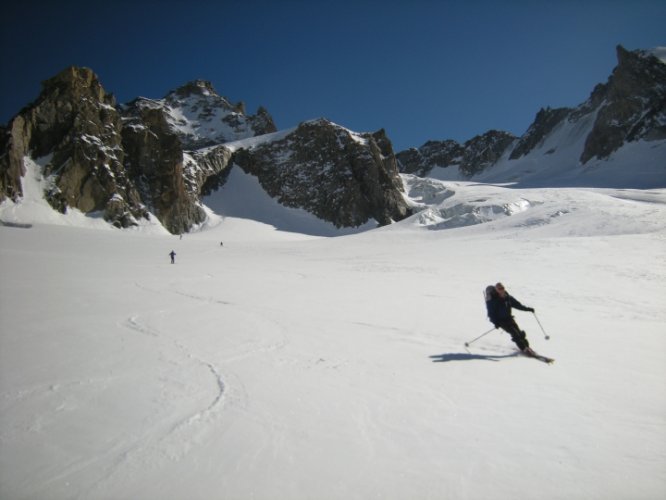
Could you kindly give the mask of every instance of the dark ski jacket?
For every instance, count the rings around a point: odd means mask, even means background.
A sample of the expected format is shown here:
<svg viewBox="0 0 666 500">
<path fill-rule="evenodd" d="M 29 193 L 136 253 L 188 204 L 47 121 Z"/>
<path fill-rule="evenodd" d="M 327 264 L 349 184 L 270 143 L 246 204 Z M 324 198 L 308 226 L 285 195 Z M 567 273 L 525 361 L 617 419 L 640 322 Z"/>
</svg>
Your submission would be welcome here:
<svg viewBox="0 0 666 500">
<path fill-rule="evenodd" d="M 506 320 L 512 318 L 511 307 L 525 311 L 532 311 L 532 309 L 523 305 L 516 299 L 507 293 L 506 292 L 504 298 L 500 297 L 496 291 L 486 303 L 488 315 L 491 322 L 496 326 Z"/>
</svg>

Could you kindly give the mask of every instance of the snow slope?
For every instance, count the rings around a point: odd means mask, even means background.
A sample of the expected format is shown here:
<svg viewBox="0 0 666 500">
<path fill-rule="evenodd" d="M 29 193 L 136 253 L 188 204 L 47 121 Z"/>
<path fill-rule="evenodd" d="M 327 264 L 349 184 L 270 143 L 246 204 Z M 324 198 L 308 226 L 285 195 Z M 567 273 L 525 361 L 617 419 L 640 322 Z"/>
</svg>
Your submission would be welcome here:
<svg viewBox="0 0 666 500">
<path fill-rule="evenodd" d="M 395 225 L 331 239 L 275 230 L 275 225 L 249 220 L 238 202 L 225 218 L 213 216 L 205 229 L 179 239 L 150 224 L 133 231 L 100 230 L 103 221 L 74 214 L 55 215 L 30 200 L 0 207 L 0 234 L 0 498 L 80 499 L 444 499 L 653 499 L 666 497 L 666 307 L 666 190 L 508 188 L 484 184 L 404 178 L 413 205 L 425 211 Z M 516 355 L 508 335 L 494 331 L 464 349 L 464 343 L 489 330 L 481 290 L 500 279 L 521 302 L 533 307 L 551 339 L 547 342 L 533 315 L 517 311 L 516 316 L 535 350 L 558 359 L 552 366 Z M 230 178 L 230 185 L 252 197 L 251 178 Z M 288 229 L 299 229 L 299 220 L 283 213 Z M 254 211 L 267 200 L 246 197 Z M 175 266 L 168 263 L 171 249 L 177 253 Z"/>
<path fill-rule="evenodd" d="M 496 163 L 470 178 L 465 179 L 455 164 L 447 167 L 435 167 L 429 172 L 429 177 L 441 180 L 454 181 L 470 180 L 475 182 L 507 184 L 522 188 L 547 187 L 575 187 L 651 189 L 666 187 L 666 140 L 640 141 L 627 142 L 607 159 L 592 158 L 583 165 L 580 160 L 587 138 L 592 131 L 597 115 L 596 111 L 573 121 L 565 120 L 561 122 L 549 133 L 527 154 L 516 159 L 509 158 L 514 148 L 509 146 L 503 155 Z"/>
</svg>

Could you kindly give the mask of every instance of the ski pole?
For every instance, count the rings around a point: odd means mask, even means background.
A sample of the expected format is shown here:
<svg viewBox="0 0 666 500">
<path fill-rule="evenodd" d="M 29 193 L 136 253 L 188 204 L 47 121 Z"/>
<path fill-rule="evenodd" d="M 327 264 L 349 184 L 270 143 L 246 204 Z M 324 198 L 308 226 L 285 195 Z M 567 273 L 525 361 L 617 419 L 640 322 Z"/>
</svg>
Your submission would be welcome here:
<svg viewBox="0 0 666 500">
<path fill-rule="evenodd" d="M 496 328 L 494 327 L 481 335 L 470 341 L 464 343 L 465 347 L 469 347 L 469 345 L 479 339 L 495 330 Z"/>
<path fill-rule="evenodd" d="M 546 333 L 537 316 L 535 312 L 533 312 L 534 316 L 542 331 L 546 340 L 549 340 L 550 338 Z"/>
</svg>

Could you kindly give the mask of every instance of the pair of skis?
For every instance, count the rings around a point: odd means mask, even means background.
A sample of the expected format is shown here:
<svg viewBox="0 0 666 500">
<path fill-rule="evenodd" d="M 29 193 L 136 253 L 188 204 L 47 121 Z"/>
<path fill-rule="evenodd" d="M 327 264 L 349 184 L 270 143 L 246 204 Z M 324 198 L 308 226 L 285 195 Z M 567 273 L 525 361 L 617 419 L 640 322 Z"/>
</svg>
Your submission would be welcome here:
<svg viewBox="0 0 666 500">
<path fill-rule="evenodd" d="M 547 364 L 552 364 L 555 360 L 552 358 L 545 356 L 539 354 L 530 348 L 523 351 L 517 349 L 517 354 L 518 354 L 538 360 Z M 466 347 L 467 352 L 470 352 L 468 348 L 470 344 L 466 343 L 465 347 Z"/>
</svg>

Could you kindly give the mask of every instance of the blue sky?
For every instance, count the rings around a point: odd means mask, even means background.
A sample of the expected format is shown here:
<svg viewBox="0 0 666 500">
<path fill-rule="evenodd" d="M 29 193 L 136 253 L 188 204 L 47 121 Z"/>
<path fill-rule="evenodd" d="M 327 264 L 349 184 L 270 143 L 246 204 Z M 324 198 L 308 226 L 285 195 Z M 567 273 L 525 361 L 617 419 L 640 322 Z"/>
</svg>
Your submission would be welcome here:
<svg viewBox="0 0 666 500">
<path fill-rule="evenodd" d="M 616 64 L 616 44 L 632 49 L 666 46 L 666 0 L 598 1 L 594 0 L 432 1 L 363 0 L 347 1 L 286 0 L 280 1 L 147 0 L 95 2 L 22 0 L 4 8 L 0 21 L 1 51 L 0 123 L 4 123 L 40 94 L 40 83 L 70 65 L 88 66 L 98 74 L 106 90 L 115 94 L 119 104 L 140 96 L 156 98 L 193 79 L 210 80 L 217 91 L 234 102 L 245 101 L 248 113 L 254 113 L 259 105 L 266 107 L 281 130 L 321 116 L 359 132 L 385 128 L 397 151 L 419 145 L 430 139 L 454 139 L 462 142 L 494 128 L 522 135 L 541 107 L 576 106 L 585 100 L 596 84 L 605 82 Z"/>
</svg>

